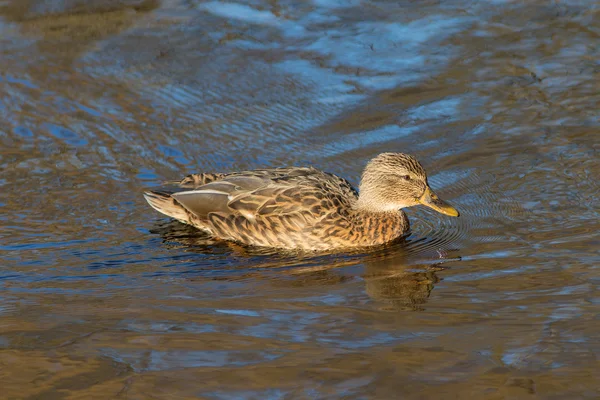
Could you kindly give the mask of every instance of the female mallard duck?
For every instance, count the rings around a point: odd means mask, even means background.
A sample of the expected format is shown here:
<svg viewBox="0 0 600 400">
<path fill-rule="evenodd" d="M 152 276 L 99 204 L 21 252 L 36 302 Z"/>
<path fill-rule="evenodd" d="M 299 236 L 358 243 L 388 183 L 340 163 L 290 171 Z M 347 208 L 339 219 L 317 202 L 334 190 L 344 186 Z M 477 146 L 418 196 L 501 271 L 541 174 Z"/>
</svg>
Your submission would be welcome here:
<svg viewBox="0 0 600 400">
<path fill-rule="evenodd" d="M 145 193 L 146 200 L 156 210 L 219 238 L 259 246 L 315 250 L 380 245 L 397 239 L 409 230 L 409 222 L 402 208 L 422 204 L 448 216 L 459 216 L 458 211 L 435 195 L 428 184 L 425 170 L 414 157 L 400 153 L 383 153 L 371 160 L 363 171 L 359 194 L 344 178 L 309 167 L 277 168 L 228 173 L 203 173 L 190 175 L 178 182 L 176 190 L 152 190 Z"/>
</svg>

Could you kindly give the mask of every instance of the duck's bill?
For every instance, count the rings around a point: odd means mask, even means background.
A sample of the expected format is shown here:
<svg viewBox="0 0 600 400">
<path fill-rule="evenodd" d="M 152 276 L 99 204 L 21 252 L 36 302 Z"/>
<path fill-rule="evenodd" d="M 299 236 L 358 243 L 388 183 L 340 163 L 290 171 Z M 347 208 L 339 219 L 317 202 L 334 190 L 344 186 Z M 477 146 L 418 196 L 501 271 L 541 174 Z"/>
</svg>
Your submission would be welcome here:
<svg viewBox="0 0 600 400">
<path fill-rule="evenodd" d="M 459 213 L 456 209 L 446 202 L 442 200 L 428 187 L 423 194 L 419 200 L 420 203 L 440 213 L 450 216 L 454 217 L 458 217 Z"/>
</svg>

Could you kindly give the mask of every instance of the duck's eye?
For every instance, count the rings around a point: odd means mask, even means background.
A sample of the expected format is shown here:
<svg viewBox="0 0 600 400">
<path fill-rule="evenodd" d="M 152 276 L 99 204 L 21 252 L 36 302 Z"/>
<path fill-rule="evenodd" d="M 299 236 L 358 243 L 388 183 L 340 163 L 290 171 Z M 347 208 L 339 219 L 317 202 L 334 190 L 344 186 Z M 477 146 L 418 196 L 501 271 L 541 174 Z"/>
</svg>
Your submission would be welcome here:
<svg viewBox="0 0 600 400">
<path fill-rule="evenodd" d="M 401 179 L 408 181 L 412 178 L 408 175 L 401 175 L 401 177 L 400 175 Z"/>
</svg>

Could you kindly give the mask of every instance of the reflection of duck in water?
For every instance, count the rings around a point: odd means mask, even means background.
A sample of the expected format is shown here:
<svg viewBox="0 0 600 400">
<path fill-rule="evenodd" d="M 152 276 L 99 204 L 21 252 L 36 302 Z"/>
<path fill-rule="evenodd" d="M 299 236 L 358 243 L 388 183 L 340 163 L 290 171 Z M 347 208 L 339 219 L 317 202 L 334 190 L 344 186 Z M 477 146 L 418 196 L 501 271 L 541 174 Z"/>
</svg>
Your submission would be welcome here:
<svg viewBox="0 0 600 400">
<path fill-rule="evenodd" d="M 424 169 L 414 157 L 399 153 L 383 153 L 369 162 L 364 170 L 360 186 L 360 196 L 345 179 L 313 168 L 290 167 L 229 173 L 203 174 L 190 175 L 178 183 L 175 189 L 160 189 L 146 192 L 145 197 L 151 206 L 162 213 L 207 232 L 215 237 L 252 245 L 278 248 L 320 250 L 379 245 L 398 239 L 409 230 L 409 222 L 402 208 L 422 204 L 447 215 L 458 216 L 458 211 L 437 197 L 429 187 Z"/>
<path fill-rule="evenodd" d="M 405 241 L 401 240 L 393 245 L 380 248 L 368 253 L 361 252 L 336 254 L 285 252 L 274 249 L 240 245 L 233 242 L 220 241 L 200 232 L 192 227 L 171 221 L 167 223 L 162 222 L 150 231 L 159 234 L 167 245 L 207 255 L 219 254 L 225 257 L 236 256 L 236 265 L 228 268 L 231 275 L 208 276 L 202 277 L 195 276 L 192 280 L 238 280 L 242 277 L 261 280 L 266 279 L 273 285 L 280 287 L 306 287 L 342 284 L 360 277 L 364 280 L 367 295 L 378 303 L 384 304 L 382 310 L 422 310 L 422 306 L 427 302 L 435 284 L 441 280 L 436 273 L 444 270 L 443 263 L 456 260 L 438 252 L 439 260 L 427 262 L 415 262 L 414 258 L 406 253 Z M 346 267 L 352 267 L 364 264 L 364 272 L 353 276 L 344 272 Z M 279 279 L 273 279 L 273 274 L 265 274 L 266 271 L 274 272 Z M 200 272 L 198 267 L 194 272 Z"/>
<path fill-rule="evenodd" d="M 384 249 L 376 254 L 370 254 L 360 262 L 365 266 L 364 272 L 361 276 L 365 283 L 365 290 L 368 296 L 376 302 L 383 305 L 382 310 L 422 310 L 422 306 L 427 302 L 434 287 L 440 280 L 437 273 L 446 269 L 442 264 L 446 262 L 458 260 L 456 258 L 444 259 L 428 262 L 416 262 L 409 260 L 400 242 L 397 246 Z M 292 270 L 295 274 L 302 276 L 302 272 L 315 275 L 324 273 L 327 271 L 318 271 L 319 267 L 309 267 Z M 323 268 L 332 273 L 344 265 L 334 264 Z M 350 265 L 356 265 L 356 260 Z M 321 280 L 325 279 L 320 275 Z"/>
<path fill-rule="evenodd" d="M 435 285 L 439 280 L 434 270 L 424 272 L 401 272 L 397 271 L 388 275 L 384 275 L 366 276 L 366 290 L 370 297 L 380 302 L 389 304 L 382 309 L 394 310 L 398 309 L 421 310 L 420 306 L 426 303 Z"/>
<path fill-rule="evenodd" d="M 364 277 L 366 284 L 366 292 L 372 299 L 389 305 L 383 309 L 401 309 L 420 310 L 422 305 L 426 303 L 436 283 L 440 280 L 435 272 L 445 269 L 439 263 L 428 265 L 414 265 L 408 266 L 395 262 L 393 258 L 366 263 L 366 269 Z M 421 270 L 415 273 L 415 269 Z"/>
</svg>

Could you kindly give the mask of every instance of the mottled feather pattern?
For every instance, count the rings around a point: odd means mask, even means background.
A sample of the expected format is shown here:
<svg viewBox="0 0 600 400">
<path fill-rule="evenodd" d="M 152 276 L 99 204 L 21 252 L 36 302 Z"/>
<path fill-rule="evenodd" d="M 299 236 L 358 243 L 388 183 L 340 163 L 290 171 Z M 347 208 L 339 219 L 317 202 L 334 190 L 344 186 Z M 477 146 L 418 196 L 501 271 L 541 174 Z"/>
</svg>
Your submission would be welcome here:
<svg viewBox="0 0 600 400">
<path fill-rule="evenodd" d="M 344 178 L 309 167 L 274 168 L 228 173 L 204 173 L 188 175 L 169 190 L 161 189 L 146 192 L 146 198 L 153 208 L 184 223 L 190 224 L 219 238 L 259 246 L 321 250 L 345 247 L 370 246 L 384 244 L 400 237 L 409 230 L 409 222 L 400 205 L 413 200 L 427 187 L 425 171 L 414 157 L 402 154 L 385 153 L 370 161 L 362 180 L 367 182 L 359 202 L 359 194 Z M 406 175 L 410 175 L 415 181 L 410 181 Z"/>
<path fill-rule="evenodd" d="M 168 183 L 175 183 L 182 187 L 189 188 L 196 188 L 209 183 L 223 178 L 225 174 L 217 173 L 201 173 L 197 174 L 191 174 L 178 181 Z"/>
</svg>

